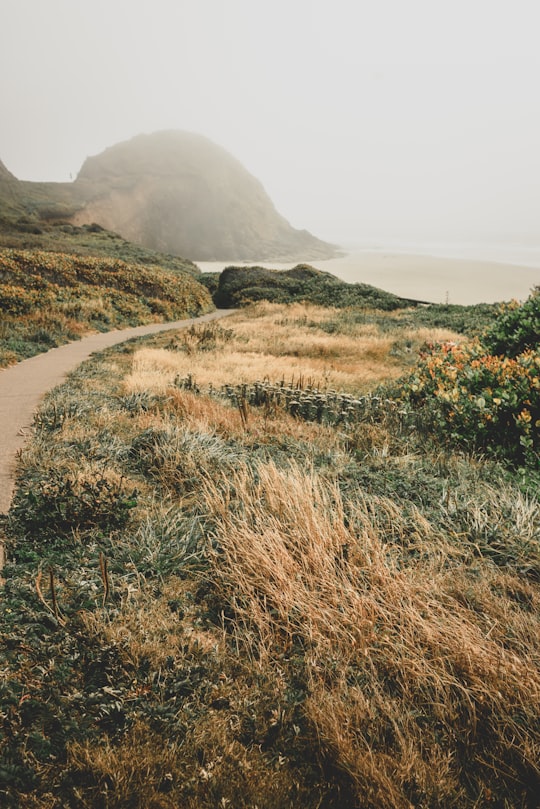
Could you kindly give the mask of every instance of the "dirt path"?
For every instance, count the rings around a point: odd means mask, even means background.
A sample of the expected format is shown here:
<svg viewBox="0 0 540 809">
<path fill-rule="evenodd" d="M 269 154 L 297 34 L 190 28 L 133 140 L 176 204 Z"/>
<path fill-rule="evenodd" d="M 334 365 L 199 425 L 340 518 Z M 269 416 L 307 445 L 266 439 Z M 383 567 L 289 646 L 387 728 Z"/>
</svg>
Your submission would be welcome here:
<svg viewBox="0 0 540 809">
<path fill-rule="evenodd" d="M 88 336 L 78 341 L 67 344 L 21 362 L 16 365 L 0 371 L 0 516 L 8 511 L 14 491 L 14 476 L 16 457 L 30 431 L 33 415 L 41 399 L 47 391 L 61 383 L 67 374 L 93 353 L 135 337 L 181 328 L 186 328 L 195 323 L 206 322 L 229 315 L 234 310 L 218 310 L 198 318 L 161 324 L 154 324 Z M 4 550 L 0 535 L 0 571 L 4 560 Z"/>
</svg>

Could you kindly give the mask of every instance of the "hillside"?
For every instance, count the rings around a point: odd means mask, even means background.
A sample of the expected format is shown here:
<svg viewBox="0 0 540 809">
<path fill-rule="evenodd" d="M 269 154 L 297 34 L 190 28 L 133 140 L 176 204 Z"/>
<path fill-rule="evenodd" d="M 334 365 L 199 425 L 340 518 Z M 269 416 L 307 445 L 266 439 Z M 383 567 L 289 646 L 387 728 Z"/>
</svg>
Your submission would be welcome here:
<svg viewBox="0 0 540 809">
<path fill-rule="evenodd" d="M 5 223 L 3 229 L 0 222 L 0 247 L 45 251 L 77 255 L 119 259 L 131 263 L 159 266 L 175 273 L 188 273 L 194 276 L 201 276 L 199 268 L 191 261 L 181 257 L 159 252 L 133 243 L 95 223 L 81 226 L 77 226 L 61 221 L 46 221 L 25 215 L 19 217 L 15 222 Z"/>
<path fill-rule="evenodd" d="M 109 148 L 99 155 L 87 158 L 74 183 L 42 183 L 18 182 L 4 167 L 0 173 L 0 230 L 22 225 L 29 233 L 43 222 L 67 222 L 78 226 L 96 223 L 130 241 L 155 251 L 202 260 L 222 259 L 263 260 L 311 260 L 330 257 L 336 254 L 336 248 L 318 239 L 306 231 L 294 229 L 276 210 L 261 184 L 234 158 L 223 149 L 200 135 L 178 131 L 166 131 L 137 137 Z"/>
<path fill-rule="evenodd" d="M 10 544 L 0 607 L 0 685 L 3 709 L 0 731 L 0 802 L 8 808 L 211 809 L 222 807 L 273 809 L 427 809 L 537 809 L 540 784 L 537 753 L 540 742 L 540 570 L 537 427 L 540 421 L 536 335 L 540 298 L 537 294 L 521 308 L 506 307 L 481 338 L 470 339 L 429 322 L 430 307 L 388 311 L 260 302 L 217 322 L 123 346 L 91 358 L 45 399 L 36 418 L 34 436 L 20 457 L 18 490 L 5 526 Z"/>
<path fill-rule="evenodd" d="M 90 331 L 108 331 L 117 328 L 178 319 L 210 311 L 213 305 L 208 292 L 191 273 L 168 271 L 159 266 L 135 264 L 109 257 L 83 256 L 33 250 L 0 249 L 0 308 L 3 314 L 0 329 L 0 367 L 4 366 L 77 338 Z"/>
</svg>

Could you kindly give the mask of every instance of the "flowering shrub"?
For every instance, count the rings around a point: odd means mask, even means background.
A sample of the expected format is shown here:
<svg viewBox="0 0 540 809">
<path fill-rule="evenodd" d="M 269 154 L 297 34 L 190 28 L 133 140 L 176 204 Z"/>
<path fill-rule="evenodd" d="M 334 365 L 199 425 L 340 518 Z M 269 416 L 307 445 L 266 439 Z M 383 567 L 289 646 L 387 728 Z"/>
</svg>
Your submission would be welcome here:
<svg viewBox="0 0 540 809">
<path fill-rule="evenodd" d="M 404 385 L 404 396 L 421 412 L 424 423 L 441 439 L 484 451 L 519 464 L 538 466 L 540 446 L 540 350 L 537 342 L 519 353 L 513 353 L 519 342 L 511 337 L 520 334 L 520 341 L 532 322 L 531 311 L 538 306 L 539 294 L 535 293 L 524 305 L 505 309 L 503 313 L 504 322 L 491 328 L 487 337 L 459 345 L 451 344 L 428 346 L 415 371 Z M 498 354 L 490 352 L 498 327 L 500 336 L 508 327 L 510 348 L 507 355 L 501 351 L 502 338 L 497 342 Z"/>
</svg>

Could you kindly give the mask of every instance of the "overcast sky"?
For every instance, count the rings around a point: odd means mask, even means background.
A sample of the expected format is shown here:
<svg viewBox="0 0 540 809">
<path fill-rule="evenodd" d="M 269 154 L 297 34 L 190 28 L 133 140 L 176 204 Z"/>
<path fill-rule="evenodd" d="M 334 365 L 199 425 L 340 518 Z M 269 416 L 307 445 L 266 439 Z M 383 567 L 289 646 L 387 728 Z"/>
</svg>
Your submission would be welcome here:
<svg viewBox="0 0 540 809">
<path fill-rule="evenodd" d="M 202 133 L 228 150 L 262 182 L 280 212 L 296 227 L 308 229 L 323 238 L 341 242 L 514 241 L 540 245 L 540 0 L 175 0 L 0 0 L 0 159 L 21 180 L 63 180 L 75 177 L 86 157 L 139 133 L 174 128 Z"/>
</svg>

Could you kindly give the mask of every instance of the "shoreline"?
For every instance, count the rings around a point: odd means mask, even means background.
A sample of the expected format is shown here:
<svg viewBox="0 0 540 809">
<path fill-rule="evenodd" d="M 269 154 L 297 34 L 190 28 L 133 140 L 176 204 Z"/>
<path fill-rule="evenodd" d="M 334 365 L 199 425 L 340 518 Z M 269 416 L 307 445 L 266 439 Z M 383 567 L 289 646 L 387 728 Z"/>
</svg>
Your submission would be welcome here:
<svg viewBox="0 0 540 809">
<path fill-rule="evenodd" d="M 464 257 L 456 258 L 409 252 L 401 252 L 396 248 L 370 250 L 357 248 L 339 258 L 305 262 L 318 269 L 328 272 L 349 283 L 366 283 L 403 297 L 439 303 L 461 304 L 496 303 L 514 299 L 525 300 L 535 286 L 540 285 L 540 265 L 536 267 L 514 263 Z M 251 266 L 256 265 L 272 269 L 288 269 L 297 265 L 300 261 L 286 263 L 274 262 L 239 261 L 200 262 L 194 260 L 203 272 L 219 272 L 227 266 Z"/>
</svg>

